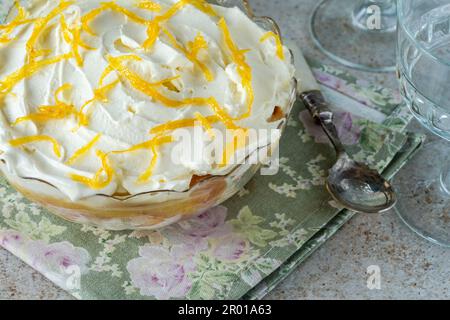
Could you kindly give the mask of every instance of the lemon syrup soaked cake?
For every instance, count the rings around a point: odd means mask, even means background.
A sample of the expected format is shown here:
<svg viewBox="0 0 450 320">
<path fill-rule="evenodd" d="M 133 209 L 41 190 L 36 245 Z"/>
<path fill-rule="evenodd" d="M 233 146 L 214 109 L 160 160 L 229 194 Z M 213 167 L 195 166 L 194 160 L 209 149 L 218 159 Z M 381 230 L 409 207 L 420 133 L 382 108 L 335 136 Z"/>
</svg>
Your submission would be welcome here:
<svg viewBox="0 0 450 320">
<path fill-rule="evenodd" d="M 239 168 L 233 160 L 238 153 L 242 157 L 273 142 L 260 138 L 249 148 L 245 146 L 250 130 L 277 129 L 284 123 L 292 105 L 293 77 L 294 72 L 289 51 L 274 32 L 263 30 L 239 9 L 217 6 L 201 0 L 121 0 L 107 2 L 98 0 L 60 1 L 33 0 L 14 4 L 5 25 L 0 25 L 0 158 L 2 171 L 11 184 L 28 197 L 42 204 L 55 213 L 73 221 L 98 225 L 112 229 L 159 227 L 217 204 L 233 194 L 242 182 L 249 179 L 255 170 L 253 166 Z M 218 161 L 188 157 L 189 143 L 179 143 L 175 133 L 179 130 L 190 133 L 200 130 L 207 138 L 194 140 L 193 144 L 202 148 L 209 142 L 224 138 Z"/>
</svg>

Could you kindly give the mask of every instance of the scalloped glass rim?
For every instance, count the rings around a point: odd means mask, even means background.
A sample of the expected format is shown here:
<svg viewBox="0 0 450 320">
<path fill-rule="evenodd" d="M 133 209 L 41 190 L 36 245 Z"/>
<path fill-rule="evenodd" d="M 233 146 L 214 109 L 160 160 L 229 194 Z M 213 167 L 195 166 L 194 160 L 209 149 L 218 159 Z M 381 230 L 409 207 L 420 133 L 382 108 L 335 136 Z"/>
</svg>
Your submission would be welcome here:
<svg viewBox="0 0 450 320">
<path fill-rule="evenodd" d="M 397 0 L 398 10 L 398 27 L 401 28 L 410 39 L 421 52 L 432 59 L 434 61 L 446 67 L 450 67 L 450 61 L 446 61 L 442 59 L 437 57 L 427 50 L 420 42 L 416 41 L 414 37 L 409 29 L 405 27 L 405 21 L 403 16 L 404 4 L 404 0 Z M 432 97 L 429 97 L 422 94 L 420 92 L 408 75 L 404 75 L 405 80 L 407 80 L 408 84 L 415 90 L 416 94 L 420 95 L 420 98 L 426 101 L 436 109 L 444 113 L 448 113 L 448 110 L 435 101 Z M 450 138 L 442 133 L 431 126 L 424 124 L 422 119 L 420 117 L 415 111 L 411 110 L 411 113 L 428 129 L 440 137 L 450 141 Z M 402 64 L 403 69 L 407 67 L 403 63 L 402 59 L 399 59 L 399 64 Z"/>
<path fill-rule="evenodd" d="M 439 63 L 450 67 L 450 61 L 447 61 L 437 57 L 424 47 L 420 42 L 416 41 L 414 35 L 410 33 L 412 32 L 406 27 L 405 28 L 405 23 L 406 23 L 404 15 L 403 15 L 405 3 L 408 0 L 398 0 L 397 2 L 398 10 L 397 8 L 398 16 L 398 21 L 399 27 L 403 29 L 410 39 L 415 43 L 416 47 L 420 49 L 423 53 Z"/>
<path fill-rule="evenodd" d="M 283 43 L 283 40 L 280 29 L 278 25 L 273 18 L 266 16 L 255 16 L 248 0 L 208 0 L 209 3 L 225 6 L 238 6 L 255 22 L 259 24 L 264 24 L 266 28 L 268 28 L 279 36 Z M 193 186 L 183 191 L 165 190 L 161 190 L 138 193 L 133 195 L 121 196 L 98 194 L 93 195 L 87 198 L 98 197 L 103 197 L 116 200 L 120 202 L 124 202 L 136 198 L 148 195 L 154 195 L 166 193 L 177 194 L 184 194 L 202 186 L 203 185 L 214 179 L 221 178 L 227 178 L 240 169 L 244 165 L 236 165 L 228 174 L 219 176 L 217 175 L 206 178 Z M 280 124 L 279 129 L 282 129 L 286 126 L 287 120 L 290 115 L 296 100 L 297 94 L 297 80 L 294 76 L 292 83 L 291 97 L 284 121 Z M 31 177 L 22 177 L 18 176 L 18 178 L 25 180 L 31 180 L 43 183 L 61 192 L 57 187 L 44 180 Z M 247 156 L 247 159 L 262 149 L 270 147 L 272 145 L 267 145 L 259 148 Z M 255 167 L 260 167 L 262 164 L 258 164 L 251 166 L 247 169 L 248 171 Z M 290 50 L 291 56 L 291 61 L 294 65 L 294 57 L 292 51 Z M 10 13 L 13 7 L 11 7 L 5 19 L 7 20 Z"/>
</svg>

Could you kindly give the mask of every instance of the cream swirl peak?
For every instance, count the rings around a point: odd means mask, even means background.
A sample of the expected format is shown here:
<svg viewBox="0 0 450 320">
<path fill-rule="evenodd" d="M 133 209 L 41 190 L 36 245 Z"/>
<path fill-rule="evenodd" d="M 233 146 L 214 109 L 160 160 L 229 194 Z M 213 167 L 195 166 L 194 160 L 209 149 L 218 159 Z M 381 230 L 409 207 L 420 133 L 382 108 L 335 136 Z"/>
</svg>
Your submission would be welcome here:
<svg viewBox="0 0 450 320">
<path fill-rule="evenodd" d="M 227 161 L 230 153 L 239 152 L 234 135 L 230 142 L 224 142 L 224 151 L 228 150 L 221 165 L 201 160 L 182 159 L 184 153 L 175 142 L 173 131 L 180 128 L 190 132 L 200 128 L 209 134 L 212 129 L 222 132 L 232 129 L 246 136 L 248 129 L 276 129 L 282 120 L 272 115 L 285 111 L 289 103 L 291 83 L 294 72 L 289 53 L 276 35 L 259 27 L 237 8 L 226 8 L 209 4 L 202 0 L 121 0 L 106 2 L 98 0 L 58 1 L 33 0 L 25 7 L 16 4 L 6 24 L 0 26 L 0 141 L 1 158 L 10 173 L 22 177 L 39 179 L 52 184 L 73 200 L 100 194 L 133 194 L 161 190 L 185 191 L 194 176 L 224 175 L 235 166 Z M 266 145 L 268 140 L 260 139 L 253 148 Z M 172 160 L 175 152 L 181 160 L 176 166 Z M 194 143 L 203 148 L 207 142 L 199 140 Z"/>
</svg>

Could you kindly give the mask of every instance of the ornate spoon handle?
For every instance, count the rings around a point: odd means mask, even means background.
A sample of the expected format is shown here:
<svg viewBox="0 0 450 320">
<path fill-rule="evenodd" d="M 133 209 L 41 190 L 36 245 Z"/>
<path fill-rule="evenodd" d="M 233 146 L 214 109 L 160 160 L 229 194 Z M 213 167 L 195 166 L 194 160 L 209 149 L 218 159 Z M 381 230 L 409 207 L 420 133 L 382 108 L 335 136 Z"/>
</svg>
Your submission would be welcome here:
<svg viewBox="0 0 450 320">
<path fill-rule="evenodd" d="M 322 93 L 318 90 L 314 90 L 306 92 L 300 94 L 300 98 L 315 120 L 319 123 L 326 134 L 329 138 L 333 145 L 336 151 L 338 156 L 345 153 L 345 149 L 340 139 L 336 128 L 333 122 L 334 115 L 330 110 L 326 101 Z"/>
</svg>

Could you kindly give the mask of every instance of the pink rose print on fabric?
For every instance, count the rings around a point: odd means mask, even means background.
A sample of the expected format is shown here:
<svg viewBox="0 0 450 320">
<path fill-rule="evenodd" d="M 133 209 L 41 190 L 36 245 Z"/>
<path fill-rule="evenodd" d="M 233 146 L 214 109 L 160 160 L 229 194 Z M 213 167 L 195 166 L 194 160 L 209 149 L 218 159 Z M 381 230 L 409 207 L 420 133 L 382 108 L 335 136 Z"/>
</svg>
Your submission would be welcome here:
<svg viewBox="0 0 450 320">
<path fill-rule="evenodd" d="M 248 252 L 250 246 L 248 242 L 233 231 L 233 227 L 226 222 L 227 208 L 223 206 L 217 206 L 191 219 L 163 229 L 161 233 L 169 240 L 170 248 L 152 245 L 146 245 L 139 248 L 139 257 L 130 261 L 127 265 L 127 269 L 130 275 L 132 285 L 140 290 L 140 294 L 162 300 L 173 298 L 183 298 L 191 290 L 192 284 L 188 274 L 196 270 L 195 259 L 200 253 L 206 254 L 223 261 L 236 262 Z"/>
<path fill-rule="evenodd" d="M 338 77 L 333 76 L 327 73 L 323 72 L 319 70 L 314 70 L 314 74 L 318 82 L 322 83 L 323 84 L 338 91 L 342 88 L 346 86 L 346 82 L 342 79 Z"/>
<path fill-rule="evenodd" d="M 344 145 L 354 145 L 358 143 L 361 135 L 361 130 L 358 126 L 354 124 L 354 120 L 353 115 L 347 112 L 336 112 L 334 120 L 338 133 Z M 320 126 L 321 125 L 316 124 L 307 110 L 303 110 L 299 115 L 300 120 L 303 124 L 308 135 L 312 136 L 316 143 L 326 144 L 330 143 L 327 137 Z"/>
<path fill-rule="evenodd" d="M 232 233 L 232 228 L 225 223 L 227 215 L 227 208 L 223 206 L 219 206 L 210 209 L 191 219 L 166 228 L 162 232 L 170 241 L 173 244 L 182 244 L 191 248 L 191 251 L 200 252 L 208 249 L 208 238 L 219 237 Z"/>
<path fill-rule="evenodd" d="M 175 246 L 170 249 L 153 246 L 144 246 L 139 249 L 140 257 L 132 260 L 127 264 L 127 268 L 134 286 L 140 289 L 140 294 L 146 296 L 152 296 L 159 300 L 166 300 L 170 298 L 180 298 L 184 297 L 193 285 L 188 277 L 188 273 L 194 269 L 194 265 L 192 261 L 192 252 L 189 252 L 189 247 L 183 246 Z"/>
<path fill-rule="evenodd" d="M 0 232 L 0 245 L 6 249 L 13 252 L 52 281 L 62 287 L 68 289 L 68 279 L 75 274 L 80 276 L 88 271 L 87 265 L 91 259 L 89 253 L 83 248 L 74 247 L 70 242 L 64 242 L 49 244 L 41 240 L 37 241 L 30 239 L 16 231 L 10 230 Z"/>
<path fill-rule="evenodd" d="M 42 273 L 47 277 L 64 288 L 68 285 L 68 281 L 70 277 L 84 274 L 88 272 L 88 268 L 87 265 L 91 259 L 89 253 L 83 248 L 74 247 L 70 242 L 64 242 L 47 244 L 43 241 L 32 241 L 27 244 L 25 249 L 28 253 L 30 257 L 30 263 L 34 268 Z"/>
<path fill-rule="evenodd" d="M 217 243 L 214 247 L 212 252 L 213 256 L 214 256 L 220 260 L 225 261 L 236 261 L 240 259 L 246 253 L 249 248 L 249 243 L 244 239 L 236 235 L 230 235 L 226 237 L 218 239 Z"/>
<path fill-rule="evenodd" d="M 371 100 L 363 94 L 359 92 L 351 85 L 346 81 L 338 77 L 325 72 L 319 70 L 315 70 L 314 73 L 315 76 L 318 81 L 328 87 L 354 98 L 364 105 L 372 105 Z M 369 84 L 367 83 L 361 86 L 366 88 Z"/>
<path fill-rule="evenodd" d="M 218 206 L 204 212 L 201 214 L 187 221 L 179 223 L 178 225 L 182 233 L 189 236 L 203 238 L 211 236 L 217 236 L 226 234 L 231 232 L 231 227 L 225 223 L 226 218 L 228 209 L 223 206 Z"/>
<path fill-rule="evenodd" d="M 212 255 L 221 260 L 231 261 L 238 260 L 247 250 L 249 246 L 247 242 L 234 232 L 232 226 L 226 223 L 227 213 L 228 209 L 223 206 L 217 206 L 187 221 L 180 223 L 174 227 L 166 234 L 172 243 L 176 243 L 183 244 L 190 247 L 192 251 L 201 252 L 209 249 L 209 241 L 215 244 L 212 250 Z"/>
<path fill-rule="evenodd" d="M 77 248 L 68 242 L 64 242 L 48 244 L 42 241 L 32 241 L 27 245 L 27 249 L 30 253 L 32 260 L 32 265 L 38 269 L 59 271 L 66 269 L 71 266 L 75 266 L 79 267 L 82 273 L 87 271 L 87 264 L 90 259 L 89 253 L 84 248 Z"/>
<path fill-rule="evenodd" d="M 247 241 L 237 234 L 233 232 L 232 226 L 226 223 L 227 213 L 228 209 L 222 205 L 209 210 L 186 222 L 186 224 L 180 224 L 181 229 L 181 233 L 197 239 L 208 239 L 215 244 L 212 249 L 212 255 L 220 260 L 229 261 L 239 260 L 246 252 L 249 248 L 249 245 Z"/>
<path fill-rule="evenodd" d="M 26 240 L 19 232 L 11 230 L 6 230 L 8 231 L 1 231 L 0 234 L 0 245 L 4 248 L 9 251 L 11 251 L 24 245 Z"/>
</svg>

